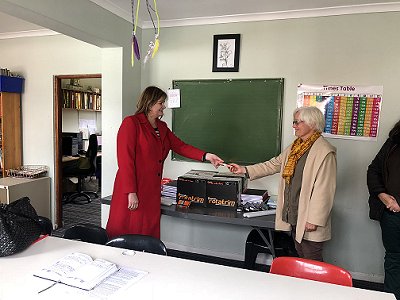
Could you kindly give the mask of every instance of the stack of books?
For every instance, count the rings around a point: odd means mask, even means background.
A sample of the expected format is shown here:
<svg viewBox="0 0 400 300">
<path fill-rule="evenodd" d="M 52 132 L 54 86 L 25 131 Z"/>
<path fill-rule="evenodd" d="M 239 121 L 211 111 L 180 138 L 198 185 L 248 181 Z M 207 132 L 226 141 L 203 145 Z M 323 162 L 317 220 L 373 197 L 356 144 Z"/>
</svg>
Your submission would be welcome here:
<svg viewBox="0 0 400 300">
<path fill-rule="evenodd" d="M 162 185 L 161 195 L 165 197 L 172 198 L 174 198 L 175 200 L 177 191 L 176 181 L 173 181 Z"/>
</svg>

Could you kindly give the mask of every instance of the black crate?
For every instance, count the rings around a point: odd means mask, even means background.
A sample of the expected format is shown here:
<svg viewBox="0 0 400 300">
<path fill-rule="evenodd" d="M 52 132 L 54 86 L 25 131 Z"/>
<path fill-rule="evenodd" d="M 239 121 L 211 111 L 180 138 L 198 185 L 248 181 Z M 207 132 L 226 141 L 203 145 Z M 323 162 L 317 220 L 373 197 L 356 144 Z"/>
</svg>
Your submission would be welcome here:
<svg viewBox="0 0 400 300">
<path fill-rule="evenodd" d="M 191 205 L 206 207 L 206 179 L 197 178 L 190 176 L 179 176 L 177 182 L 177 191 L 176 198 L 177 202 L 180 200 L 187 200 L 191 201 Z"/>
<path fill-rule="evenodd" d="M 241 178 L 230 178 L 218 177 L 211 179 L 207 179 L 207 207 L 221 208 L 230 209 L 236 210 L 240 203 L 241 185 L 242 183 Z"/>
</svg>

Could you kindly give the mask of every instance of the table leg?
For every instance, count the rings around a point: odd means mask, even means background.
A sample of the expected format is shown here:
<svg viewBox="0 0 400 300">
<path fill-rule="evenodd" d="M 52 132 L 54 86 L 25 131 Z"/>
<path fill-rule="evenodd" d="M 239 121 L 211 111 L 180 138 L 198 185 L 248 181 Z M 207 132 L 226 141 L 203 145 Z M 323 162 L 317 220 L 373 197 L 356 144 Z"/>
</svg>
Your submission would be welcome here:
<svg viewBox="0 0 400 300">
<path fill-rule="evenodd" d="M 268 231 L 268 239 L 267 239 L 262 231 L 259 227 L 253 227 L 259 234 L 262 239 L 266 244 L 270 251 L 273 258 L 277 257 L 276 256 L 275 254 L 275 250 L 274 246 L 272 232 L 273 230 L 268 228 L 264 228 Z"/>
</svg>

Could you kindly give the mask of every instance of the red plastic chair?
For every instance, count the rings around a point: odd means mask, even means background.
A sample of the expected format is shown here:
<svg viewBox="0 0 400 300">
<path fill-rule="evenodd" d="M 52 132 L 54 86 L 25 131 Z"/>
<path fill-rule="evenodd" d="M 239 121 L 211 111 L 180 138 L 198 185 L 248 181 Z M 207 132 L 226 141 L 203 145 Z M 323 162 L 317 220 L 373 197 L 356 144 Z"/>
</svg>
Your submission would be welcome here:
<svg viewBox="0 0 400 300">
<path fill-rule="evenodd" d="M 288 276 L 335 284 L 352 287 L 352 275 L 346 270 L 337 266 L 322 262 L 306 259 L 295 257 L 277 257 L 272 262 L 270 270 L 270 273 L 275 274 Z"/>
</svg>

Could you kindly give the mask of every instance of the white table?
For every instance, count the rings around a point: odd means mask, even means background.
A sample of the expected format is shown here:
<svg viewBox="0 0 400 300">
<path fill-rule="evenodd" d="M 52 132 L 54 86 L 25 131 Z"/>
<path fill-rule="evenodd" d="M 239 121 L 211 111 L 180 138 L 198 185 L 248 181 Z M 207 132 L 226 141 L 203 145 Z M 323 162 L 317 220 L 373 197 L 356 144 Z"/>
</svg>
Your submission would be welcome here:
<svg viewBox="0 0 400 300">
<path fill-rule="evenodd" d="M 0 259 L 0 299 L 46 299 L 46 293 L 37 294 L 38 287 L 33 284 L 36 279 L 31 275 L 35 270 L 39 269 L 72 252 L 81 252 L 89 254 L 94 258 L 103 258 L 123 266 L 148 271 L 148 275 L 130 287 L 119 299 L 202 299 L 231 299 L 250 300 L 263 299 L 290 300 L 288 299 L 305 300 L 320 298 L 326 300 L 358 300 L 395 300 L 394 296 L 390 294 L 329 284 L 230 267 L 138 252 L 133 256 L 123 255 L 124 249 L 92 244 L 53 237 L 48 237 L 30 246 L 27 250 L 18 254 Z M 57 295 L 56 300 L 64 299 L 68 295 Z M 78 300 L 77 296 L 73 300 Z"/>
</svg>

